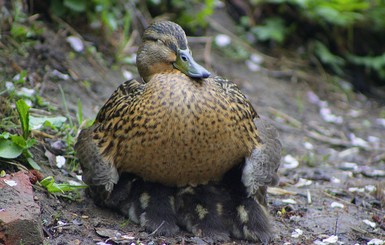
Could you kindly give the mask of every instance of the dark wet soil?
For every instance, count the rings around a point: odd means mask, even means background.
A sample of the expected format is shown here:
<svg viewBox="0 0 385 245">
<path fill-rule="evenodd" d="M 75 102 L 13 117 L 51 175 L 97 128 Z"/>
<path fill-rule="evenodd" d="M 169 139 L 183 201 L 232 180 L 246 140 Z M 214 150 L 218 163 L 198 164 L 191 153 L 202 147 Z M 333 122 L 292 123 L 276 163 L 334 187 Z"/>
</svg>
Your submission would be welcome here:
<svg viewBox="0 0 385 245">
<path fill-rule="evenodd" d="M 236 82 L 249 98 L 260 115 L 269 119 L 278 128 L 283 146 L 282 160 L 280 170 L 281 179 L 278 187 L 269 191 L 269 208 L 275 231 L 274 244 L 311 244 L 318 240 L 320 244 L 333 244 L 329 240 L 336 239 L 334 243 L 355 244 L 366 244 L 374 238 L 385 240 L 385 220 L 384 209 L 385 163 L 385 126 L 381 119 L 385 118 L 385 106 L 379 101 L 363 95 L 350 92 L 345 92 L 336 85 L 330 85 L 331 76 L 310 69 L 289 72 L 282 76 L 275 76 L 271 70 L 264 70 L 257 72 L 250 71 L 244 61 L 236 61 L 221 54 L 220 50 L 214 49 L 211 53 L 211 70 L 215 73 L 226 76 Z M 99 108 L 118 85 L 124 81 L 120 68 L 113 68 L 108 64 L 95 61 L 91 55 L 77 54 L 69 59 L 70 48 L 63 38 L 63 33 L 47 30 L 42 46 L 35 47 L 27 57 L 9 57 L 21 67 L 39 75 L 40 92 L 43 97 L 53 104 L 63 108 L 58 85 L 62 87 L 71 113 L 75 114 L 78 98 L 82 102 L 84 118 L 94 118 Z M 36 194 L 42 210 L 42 218 L 47 244 L 93 244 L 97 242 L 112 243 L 109 237 L 126 235 L 126 241 L 148 244 L 177 243 L 205 244 L 206 240 L 192 237 L 183 233 L 174 238 L 153 237 L 117 213 L 97 207 L 81 190 L 79 200 L 71 201 L 62 197 L 56 197 L 36 186 Z M 75 180 L 74 175 L 50 165 L 43 155 L 39 164 L 44 165 L 43 175 L 54 175 L 57 181 Z M 67 80 L 40 76 L 49 73 L 56 69 L 72 76 Z M 192 48 L 197 59 L 203 61 L 204 44 L 194 44 Z M 125 66 L 126 69 L 136 72 L 135 66 Z M 299 73 L 306 73 L 309 79 L 305 79 Z M 232 241 L 233 244 L 246 243 L 241 241 Z M 84 87 L 84 81 L 91 85 Z"/>
</svg>

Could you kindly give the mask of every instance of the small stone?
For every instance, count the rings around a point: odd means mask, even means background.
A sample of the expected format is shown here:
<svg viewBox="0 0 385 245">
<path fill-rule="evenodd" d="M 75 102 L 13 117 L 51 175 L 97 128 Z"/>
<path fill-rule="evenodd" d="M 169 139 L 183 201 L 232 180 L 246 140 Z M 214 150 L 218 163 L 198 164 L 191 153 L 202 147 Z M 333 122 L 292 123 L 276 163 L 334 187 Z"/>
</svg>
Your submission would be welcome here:
<svg viewBox="0 0 385 245">
<path fill-rule="evenodd" d="M 332 208 L 344 208 L 344 205 L 341 203 L 336 202 L 332 202 L 331 205 Z"/>
<path fill-rule="evenodd" d="M 353 162 L 344 162 L 340 164 L 338 168 L 342 170 L 353 171 L 358 169 L 358 164 Z"/>
</svg>

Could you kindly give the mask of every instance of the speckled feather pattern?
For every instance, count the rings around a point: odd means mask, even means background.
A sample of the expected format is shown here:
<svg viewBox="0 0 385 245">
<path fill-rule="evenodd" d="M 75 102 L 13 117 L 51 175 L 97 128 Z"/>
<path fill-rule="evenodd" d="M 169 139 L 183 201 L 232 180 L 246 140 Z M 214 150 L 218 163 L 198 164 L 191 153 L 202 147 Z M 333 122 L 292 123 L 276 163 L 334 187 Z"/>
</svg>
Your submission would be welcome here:
<svg viewBox="0 0 385 245">
<path fill-rule="evenodd" d="M 218 181 L 232 167 L 242 162 L 245 156 L 249 155 L 252 149 L 261 145 L 257 130 L 252 119 L 257 116 L 249 102 L 234 83 L 219 77 L 193 80 L 177 70 L 172 73 L 161 73 L 156 75 L 145 85 L 133 80 L 126 82 L 117 89 L 98 114 L 93 131 L 93 139 L 100 149 L 100 153 L 106 161 L 111 162 L 121 172 L 128 172 L 133 173 L 147 180 L 173 186 L 204 184 L 210 181 Z"/>
</svg>

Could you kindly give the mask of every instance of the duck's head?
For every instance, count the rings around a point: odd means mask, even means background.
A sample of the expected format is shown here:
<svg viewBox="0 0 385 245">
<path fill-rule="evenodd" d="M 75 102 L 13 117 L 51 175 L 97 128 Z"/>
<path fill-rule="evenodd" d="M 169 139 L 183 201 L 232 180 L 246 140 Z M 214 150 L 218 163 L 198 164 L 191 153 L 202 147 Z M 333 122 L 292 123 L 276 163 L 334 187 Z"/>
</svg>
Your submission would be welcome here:
<svg viewBox="0 0 385 245">
<path fill-rule="evenodd" d="M 176 69 L 192 78 L 206 78 L 210 76 L 210 73 L 203 67 L 194 61 L 190 51 L 185 33 L 181 27 L 175 23 L 168 21 L 160 21 L 162 22 L 157 22 L 149 26 L 144 32 L 142 39 L 142 44 L 139 49 L 137 57 L 137 65 L 139 73 L 143 79 L 147 82 L 157 73 L 170 71 L 171 72 Z"/>
</svg>

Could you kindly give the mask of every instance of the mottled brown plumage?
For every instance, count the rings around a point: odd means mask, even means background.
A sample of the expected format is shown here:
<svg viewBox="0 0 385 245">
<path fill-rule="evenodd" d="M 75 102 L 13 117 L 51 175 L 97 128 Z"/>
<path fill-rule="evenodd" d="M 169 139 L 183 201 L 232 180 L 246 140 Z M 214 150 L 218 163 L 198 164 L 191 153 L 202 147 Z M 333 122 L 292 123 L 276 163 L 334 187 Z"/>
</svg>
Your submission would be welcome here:
<svg viewBox="0 0 385 245">
<path fill-rule="evenodd" d="M 259 117 L 247 99 L 233 82 L 220 77 L 209 77 L 210 73 L 194 61 L 188 48 L 187 39 L 181 27 L 171 22 L 166 21 L 153 24 L 144 32 L 142 44 L 138 52 L 137 63 L 139 72 L 144 81 L 131 80 L 121 85 L 112 95 L 99 112 L 92 127 L 82 130 L 75 148 L 83 170 L 83 179 L 90 187 L 91 193 L 95 199 L 108 199 L 122 173 L 130 173 L 147 182 L 177 188 L 174 193 L 181 193 L 179 188 L 187 186 L 212 185 L 212 187 L 199 189 L 203 196 L 209 198 L 212 192 L 219 198 L 222 192 L 227 201 L 235 193 L 245 193 L 243 197 L 258 206 L 255 210 L 263 209 L 266 204 L 265 197 L 266 186 L 277 183 L 278 178 L 276 173 L 279 163 L 281 146 L 275 129 Z M 240 231 L 233 236 L 254 240 L 258 237 L 265 240 L 269 238 L 270 231 L 265 212 L 259 212 L 262 219 L 262 227 L 251 236 Z M 236 183 L 224 183 L 224 177 L 233 169 L 241 170 L 239 176 L 235 179 Z M 220 191 L 230 185 L 240 187 L 234 190 Z M 184 199 L 183 194 L 176 194 L 176 198 Z M 183 214 L 190 211 L 184 208 Z M 182 202 L 181 208 L 187 206 Z M 227 216 L 226 220 L 233 219 Z"/>
</svg>

